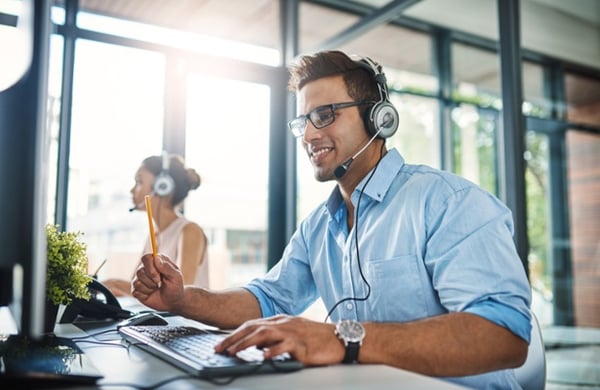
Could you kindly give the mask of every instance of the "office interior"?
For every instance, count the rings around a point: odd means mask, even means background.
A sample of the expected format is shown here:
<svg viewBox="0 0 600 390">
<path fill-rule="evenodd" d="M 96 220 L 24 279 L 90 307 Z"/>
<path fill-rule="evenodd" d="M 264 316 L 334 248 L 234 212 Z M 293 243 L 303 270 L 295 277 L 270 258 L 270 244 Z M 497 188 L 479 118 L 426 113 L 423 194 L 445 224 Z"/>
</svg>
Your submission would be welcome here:
<svg viewBox="0 0 600 390">
<path fill-rule="evenodd" d="M 515 222 L 515 241 L 533 290 L 532 308 L 540 323 L 546 348 L 547 389 L 600 388 L 600 105 L 600 0 L 315 0 L 176 0 L 52 0 L 47 110 L 50 135 L 47 221 L 71 231 L 82 231 L 88 247 L 89 271 L 101 278 L 131 276 L 148 233 L 145 213 L 129 212 L 134 175 L 143 158 L 166 151 L 178 154 L 203 177 L 201 186 L 186 199 L 182 212 L 201 225 L 208 234 L 211 289 L 238 286 L 263 273 L 277 261 L 298 222 L 327 197 L 334 183 L 316 183 L 300 144 L 287 129 L 287 121 L 295 116 L 294 98 L 287 90 L 287 65 L 296 55 L 331 48 L 370 57 L 384 65 L 392 101 L 400 113 L 400 128 L 386 145 L 397 148 L 408 162 L 425 164 L 460 174 L 501 198 L 511 208 Z M 0 28 L 14 28 L 13 1 L 0 1 Z M 315 319 L 325 318 L 325 310 L 317 303 L 304 314 Z"/>
</svg>

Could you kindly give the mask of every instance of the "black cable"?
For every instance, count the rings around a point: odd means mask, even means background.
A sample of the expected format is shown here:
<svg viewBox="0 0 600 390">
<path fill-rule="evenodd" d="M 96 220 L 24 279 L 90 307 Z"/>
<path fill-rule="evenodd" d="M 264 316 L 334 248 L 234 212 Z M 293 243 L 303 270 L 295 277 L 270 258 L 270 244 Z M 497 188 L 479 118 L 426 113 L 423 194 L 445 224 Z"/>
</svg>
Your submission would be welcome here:
<svg viewBox="0 0 600 390">
<path fill-rule="evenodd" d="M 380 157 L 361 190 L 357 201 L 356 212 L 356 220 L 354 226 L 354 234 L 356 257 L 360 275 L 367 288 L 367 294 L 363 297 L 346 297 L 336 302 L 332 308 L 328 312 L 325 318 L 324 322 L 328 322 L 327 321 L 333 312 L 341 303 L 349 301 L 366 301 L 369 297 L 371 293 L 371 287 L 364 274 L 362 268 L 360 257 L 358 241 L 359 219 L 359 209 L 362 196 L 366 187 L 374 175 L 383 156 L 383 150 L 386 143 L 383 143 L 380 150 Z"/>
</svg>

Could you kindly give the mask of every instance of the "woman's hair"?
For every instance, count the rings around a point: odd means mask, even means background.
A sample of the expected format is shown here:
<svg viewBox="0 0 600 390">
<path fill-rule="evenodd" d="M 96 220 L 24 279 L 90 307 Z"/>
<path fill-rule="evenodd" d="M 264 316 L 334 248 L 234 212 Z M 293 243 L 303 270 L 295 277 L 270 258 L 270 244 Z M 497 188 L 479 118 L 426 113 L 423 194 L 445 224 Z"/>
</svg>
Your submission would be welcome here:
<svg viewBox="0 0 600 390">
<path fill-rule="evenodd" d="M 182 157 L 178 155 L 169 155 L 169 164 L 168 173 L 172 178 L 174 182 L 174 187 L 172 201 L 173 206 L 177 205 L 183 201 L 187 196 L 190 190 L 197 189 L 201 183 L 201 178 L 197 172 L 192 168 L 186 168 Z M 156 177 L 163 171 L 162 156 L 151 156 L 146 158 L 142 162 L 142 166 L 150 172 Z"/>
<path fill-rule="evenodd" d="M 326 77 L 342 75 L 349 96 L 355 101 L 369 101 L 378 102 L 380 97 L 377 84 L 374 78 L 374 74 L 367 68 L 344 53 L 340 51 L 325 51 L 310 55 L 304 55 L 295 59 L 289 67 L 290 76 L 288 86 L 290 91 L 296 92 L 310 82 Z M 363 114 L 369 107 L 362 107 Z"/>
</svg>

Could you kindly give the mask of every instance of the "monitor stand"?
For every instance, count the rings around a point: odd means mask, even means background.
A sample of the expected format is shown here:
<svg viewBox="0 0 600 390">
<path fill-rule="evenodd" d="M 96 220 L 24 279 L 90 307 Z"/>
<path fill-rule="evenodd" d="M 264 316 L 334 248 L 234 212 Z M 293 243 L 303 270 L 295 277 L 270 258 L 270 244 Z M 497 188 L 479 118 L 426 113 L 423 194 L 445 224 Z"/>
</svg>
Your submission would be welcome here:
<svg viewBox="0 0 600 390">
<path fill-rule="evenodd" d="M 6 385 L 17 385 L 21 388 L 58 387 L 73 385 L 94 384 L 103 377 L 84 352 L 72 340 L 51 335 L 47 335 L 38 341 L 21 335 L 0 336 L 0 388 L 7 388 Z"/>
</svg>

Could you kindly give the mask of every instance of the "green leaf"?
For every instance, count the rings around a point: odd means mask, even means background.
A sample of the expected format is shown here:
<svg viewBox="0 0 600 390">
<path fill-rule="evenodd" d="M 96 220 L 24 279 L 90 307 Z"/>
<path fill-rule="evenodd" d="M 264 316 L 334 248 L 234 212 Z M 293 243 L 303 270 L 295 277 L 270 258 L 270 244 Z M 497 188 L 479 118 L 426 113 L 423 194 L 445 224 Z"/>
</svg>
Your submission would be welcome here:
<svg viewBox="0 0 600 390">
<path fill-rule="evenodd" d="M 47 246 L 47 272 L 46 283 L 47 299 L 56 304 L 61 304 L 68 305 L 76 298 L 89 300 L 91 296 L 87 286 L 91 282 L 92 278 L 88 273 L 87 245 L 79 239 L 84 234 L 80 232 L 65 232 L 60 230 L 58 225 L 46 224 Z"/>
</svg>

